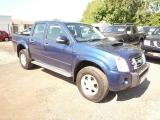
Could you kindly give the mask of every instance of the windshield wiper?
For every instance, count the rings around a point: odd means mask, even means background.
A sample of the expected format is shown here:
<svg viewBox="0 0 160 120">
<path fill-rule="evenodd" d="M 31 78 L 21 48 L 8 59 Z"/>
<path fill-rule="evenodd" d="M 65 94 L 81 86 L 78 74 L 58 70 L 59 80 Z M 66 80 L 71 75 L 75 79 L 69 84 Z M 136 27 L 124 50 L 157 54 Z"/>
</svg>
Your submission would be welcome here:
<svg viewBox="0 0 160 120">
<path fill-rule="evenodd" d="M 90 42 L 99 41 L 103 39 L 91 39 L 87 41 Z"/>
</svg>

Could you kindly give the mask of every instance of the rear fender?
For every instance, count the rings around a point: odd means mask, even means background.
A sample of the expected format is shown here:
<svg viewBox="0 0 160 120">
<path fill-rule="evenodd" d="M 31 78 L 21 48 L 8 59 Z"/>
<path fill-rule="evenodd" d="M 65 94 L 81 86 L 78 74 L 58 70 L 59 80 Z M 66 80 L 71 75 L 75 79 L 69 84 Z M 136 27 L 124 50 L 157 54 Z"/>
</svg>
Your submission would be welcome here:
<svg viewBox="0 0 160 120">
<path fill-rule="evenodd" d="M 27 51 L 30 58 L 31 58 L 28 45 L 26 42 L 26 41 L 21 40 L 17 42 L 17 51 L 16 49 L 17 53 L 17 56 L 19 56 L 18 53 L 19 53 L 18 48 L 19 46 L 23 46 Z"/>
</svg>

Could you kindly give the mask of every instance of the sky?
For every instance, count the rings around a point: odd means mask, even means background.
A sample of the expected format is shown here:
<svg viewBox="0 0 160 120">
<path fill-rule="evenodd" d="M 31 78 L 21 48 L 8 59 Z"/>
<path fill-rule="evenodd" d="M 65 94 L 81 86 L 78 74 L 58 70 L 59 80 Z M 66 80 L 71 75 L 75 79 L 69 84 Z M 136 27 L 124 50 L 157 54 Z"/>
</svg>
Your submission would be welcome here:
<svg viewBox="0 0 160 120">
<path fill-rule="evenodd" d="M 63 21 L 80 21 L 81 18 L 83 13 L 87 6 L 88 2 L 92 1 L 90 0 L 0 0 L 0 15 L 8 15 L 12 16 L 13 19 L 30 20 L 48 20 L 59 19 Z"/>
</svg>

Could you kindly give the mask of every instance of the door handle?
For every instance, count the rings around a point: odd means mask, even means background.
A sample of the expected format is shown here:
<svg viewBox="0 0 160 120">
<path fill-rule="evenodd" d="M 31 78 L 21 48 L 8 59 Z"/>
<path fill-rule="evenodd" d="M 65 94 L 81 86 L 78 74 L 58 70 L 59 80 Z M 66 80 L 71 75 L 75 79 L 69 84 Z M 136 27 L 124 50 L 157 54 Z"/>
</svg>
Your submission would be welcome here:
<svg viewBox="0 0 160 120">
<path fill-rule="evenodd" d="M 47 46 L 50 44 L 46 43 L 43 45 Z"/>
<path fill-rule="evenodd" d="M 30 43 L 34 43 L 34 40 L 30 39 Z"/>
</svg>

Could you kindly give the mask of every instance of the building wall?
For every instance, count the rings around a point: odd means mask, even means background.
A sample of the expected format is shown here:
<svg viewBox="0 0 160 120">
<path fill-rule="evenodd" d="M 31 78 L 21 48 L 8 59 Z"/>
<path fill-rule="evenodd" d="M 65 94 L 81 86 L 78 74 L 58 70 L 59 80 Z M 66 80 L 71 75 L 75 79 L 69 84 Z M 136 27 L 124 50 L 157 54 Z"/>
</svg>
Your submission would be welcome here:
<svg viewBox="0 0 160 120">
<path fill-rule="evenodd" d="M 0 30 L 2 30 L 8 32 L 10 34 L 11 34 L 23 31 L 23 30 L 28 28 L 31 27 L 34 22 L 32 21 L 28 21 L 16 20 L 12 20 L 11 16 L 8 16 L 0 15 Z"/>
<path fill-rule="evenodd" d="M 11 16 L 8 16 L 0 15 L 0 30 L 2 30 L 8 32 L 10 35 L 12 32 L 12 20 Z"/>
<path fill-rule="evenodd" d="M 25 30 L 23 29 L 26 29 L 30 27 L 31 27 L 34 22 L 32 21 L 27 21 L 17 20 L 13 20 L 12 25 L 13 23 L 13 33 L 21 32 Z"/>
</svg>

